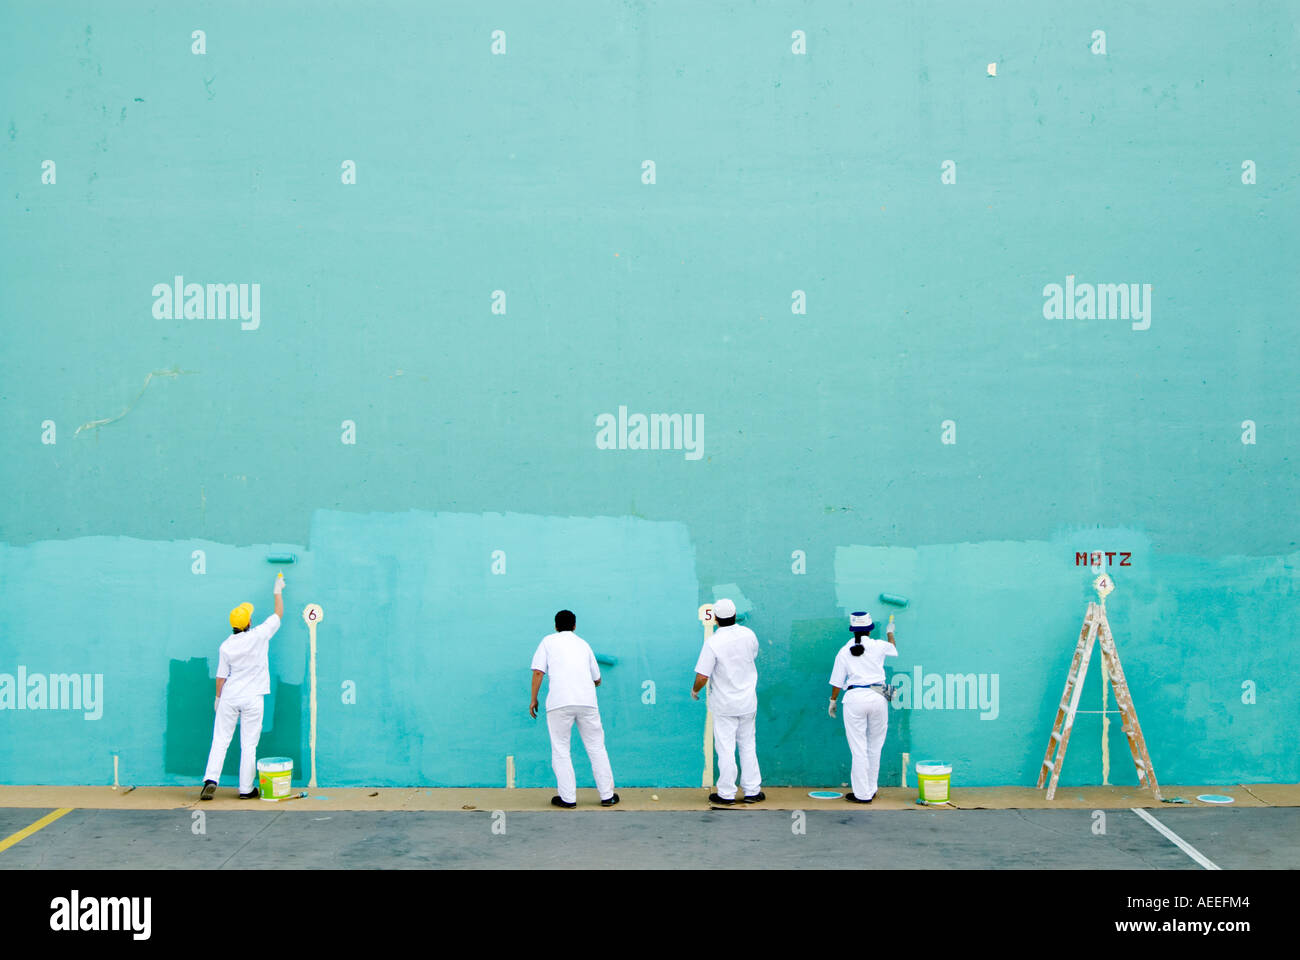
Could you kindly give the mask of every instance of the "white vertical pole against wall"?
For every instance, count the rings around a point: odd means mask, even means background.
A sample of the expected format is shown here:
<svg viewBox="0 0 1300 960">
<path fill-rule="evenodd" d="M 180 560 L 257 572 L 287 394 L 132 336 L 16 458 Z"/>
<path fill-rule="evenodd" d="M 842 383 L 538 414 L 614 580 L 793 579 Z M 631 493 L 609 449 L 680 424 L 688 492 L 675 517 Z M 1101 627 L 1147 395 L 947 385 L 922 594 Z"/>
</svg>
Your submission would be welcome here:
<svg viewBox="0 0 1300 960">
<path fill-rule="evenodd" d="M 317 651 L 316 628 L 323 618 L 322 608 L 315 604 L 309 604 L 303 611 L 302 616 L 308 627 L 310 639 L 310 658 L 309 662 L 310 684 L 310 730 L 309 735 L 310 757 L 310 771 L 309 788 L 314 790 L 317 786 L 316 761 L 317 731 Z"/>
<path fill-rule="evenodd" d="M 711 711 L 708 707 L 708 697 L 710 684 L 706 683 L 705 687 L 706 701 L 706 720 L 703 744 L 704 759 L 703 778 L 703 787 L 708 788 L 713 786 L 714 751 L 713 740 L 713 721 Z M 705 604 L 699 608 L 698 617 L 703 624 L 704 638 L 706 643 L 714 631 L 715 623 L 712 604 Z"/>
<path fill-rule="evenodd" d="M 1109 751 L 1108 746 L 1109 720 L 1107 711 L 1108 705 L 1108 691 L 1111 681 L 1107 668 L 1107 659 L 1104 654 L 1101 658 L 1101 678 L 1102 698 L 1101 721 L 1101 746 L 1102 786 L 1109 786 Z M 1093 583 L 1099 595 L 1102 615 L 1104 616 L 1106 596 L 1114 589 L 1112 581 L 1103 573 Z"/>
<path fill-rule="evenodd" d="M 1104 656 L 1101 663 L 1102 693 L 1101 726 L 1101 750 L 1102 786 L 1109 786 L 1109 761 L 1108 738 L 1109 727 L 1108 708 L 1108 688 L 1111 682 L 1108 674 Z"/>
</svg>

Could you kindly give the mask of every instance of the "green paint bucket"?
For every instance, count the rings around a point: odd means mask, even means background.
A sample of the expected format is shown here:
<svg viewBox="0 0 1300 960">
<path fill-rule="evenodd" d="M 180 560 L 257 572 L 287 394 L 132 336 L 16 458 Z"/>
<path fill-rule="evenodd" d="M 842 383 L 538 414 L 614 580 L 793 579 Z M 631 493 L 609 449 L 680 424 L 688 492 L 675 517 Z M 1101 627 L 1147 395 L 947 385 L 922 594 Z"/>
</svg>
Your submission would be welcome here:
<svg viewBox="0 0 1300 960">
<path fill-rule="evenodd" d="M 951 770 L 950 765 L 934 761 L 926 761 L 915 764 L 915 771 L 918 781 L 920 802 L 927 804 L 942 804 L 948 802 Z"/>
<path fill-rule="evenodd" d="M 293 758 L 283 757 L 272 757 L 258 760 L 257 765 L 260 795 L 262 800 L 275 801 L 289 797 L 291 792 L 291 781 L 293 766 Z"/>
</svg>

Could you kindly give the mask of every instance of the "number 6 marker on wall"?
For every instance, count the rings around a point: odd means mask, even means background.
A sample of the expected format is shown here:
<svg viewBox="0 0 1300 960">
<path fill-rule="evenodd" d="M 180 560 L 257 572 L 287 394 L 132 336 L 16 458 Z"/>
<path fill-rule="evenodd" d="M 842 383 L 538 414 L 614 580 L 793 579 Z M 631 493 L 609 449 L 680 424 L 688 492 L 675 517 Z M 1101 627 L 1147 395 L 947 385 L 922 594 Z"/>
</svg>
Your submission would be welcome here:
<svg viewBox="0 0 1300 960">
<path fill-rule="evenodd" d="M 317 655 L 316 628 L 323 618 L 323 610 L 319 605 L 309 604 L 303 609 L 302 616 L 308 627 L 310 638 L 310 658 L 309 662 L 310 684 L 310 731 L 309 735 L 310 757 L 310 770 L 309 789 L 315 789 L 317 785 L 316 763 L 317 725 Z"/>
</svg>

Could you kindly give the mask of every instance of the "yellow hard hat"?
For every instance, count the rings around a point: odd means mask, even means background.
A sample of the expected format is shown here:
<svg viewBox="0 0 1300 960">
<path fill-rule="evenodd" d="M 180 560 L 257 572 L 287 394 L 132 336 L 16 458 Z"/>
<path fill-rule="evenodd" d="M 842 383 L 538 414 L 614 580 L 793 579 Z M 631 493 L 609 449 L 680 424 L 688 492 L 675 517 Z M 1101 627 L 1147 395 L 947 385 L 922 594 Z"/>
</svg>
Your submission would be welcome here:
<svg viewBox="0 0 1300 960">
<path fill-rule="evenodd" d="M 251 603 L 245 602 L 230 611 L 229 620 L 232 628 L 238 630 L 243 630 L 249 626 L 254 608 Z"/>
</svg>

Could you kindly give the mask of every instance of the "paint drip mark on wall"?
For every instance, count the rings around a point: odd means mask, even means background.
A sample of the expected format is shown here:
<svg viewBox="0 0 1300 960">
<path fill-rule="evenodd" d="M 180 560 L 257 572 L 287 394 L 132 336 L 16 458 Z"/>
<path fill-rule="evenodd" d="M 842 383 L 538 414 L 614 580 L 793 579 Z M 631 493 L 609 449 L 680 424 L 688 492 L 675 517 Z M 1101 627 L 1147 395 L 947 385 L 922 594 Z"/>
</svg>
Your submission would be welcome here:
<svg viewBox="0 0 1300 960">
<path fill-rule="evenodd" d="M 135 406 L 147 390 L 154 377 L 168 377 L 174 379 L 182 375 L 196 374 L 200 371 L 181 370 L 174 367 L 168 370 L 155 370 L 148 375 L 141 390 L 122 412 L 116 416 L 84 423 L 76 429 L 74 436 L 79 435 L 82 431 L 103 426 L 117 421 L 125 417 Z"/>
</svg>

